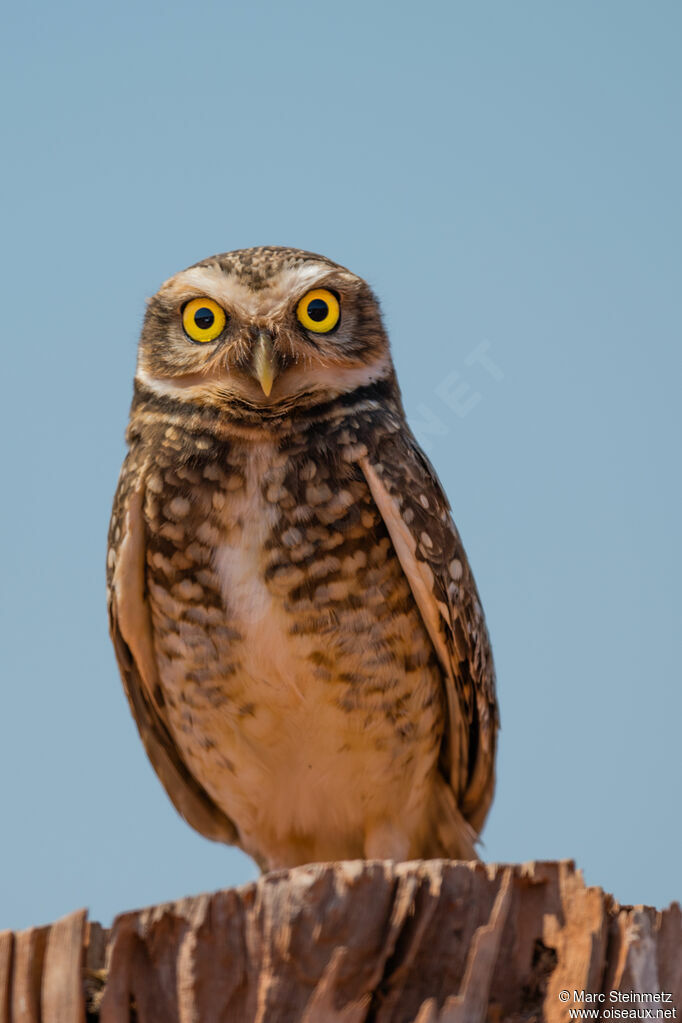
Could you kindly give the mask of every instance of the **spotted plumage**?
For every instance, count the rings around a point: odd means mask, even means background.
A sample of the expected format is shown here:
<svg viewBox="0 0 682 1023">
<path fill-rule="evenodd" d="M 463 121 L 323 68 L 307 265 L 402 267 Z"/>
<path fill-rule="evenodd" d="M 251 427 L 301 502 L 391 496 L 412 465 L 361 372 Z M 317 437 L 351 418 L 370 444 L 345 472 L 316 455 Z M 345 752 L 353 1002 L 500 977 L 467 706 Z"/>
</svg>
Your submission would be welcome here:
<svg viewBox="0 0 682 1023">
<path fill-rule="evenodd" d="M 149 757 L 177 809 L 193 827 L 212 839 L 240 844 L 265 870 L 323 858 L 471 856 L 492 797 L 497 719 L 492 658 L 475 584 L 437 476 L 408 429 L 376 299 L 364 281 L 320 255 L 272 246 L 218 255 L 172 277 L 149 302 L 140 344 L 126 458 L 114 504 L 108 556 L 109 622 L 124 685 Z"/>
</svg>

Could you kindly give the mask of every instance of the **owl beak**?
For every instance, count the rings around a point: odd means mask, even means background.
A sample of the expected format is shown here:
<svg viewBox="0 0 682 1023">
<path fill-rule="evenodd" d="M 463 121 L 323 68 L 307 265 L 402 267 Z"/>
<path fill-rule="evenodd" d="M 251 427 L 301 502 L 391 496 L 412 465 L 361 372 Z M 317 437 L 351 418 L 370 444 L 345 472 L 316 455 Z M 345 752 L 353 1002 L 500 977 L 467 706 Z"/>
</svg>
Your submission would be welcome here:
<svg viewBox="0 0 682 1023">
<path fill-rule="evenodd" d="M 260 331 L 258 335 L 252 358 L 252 366 L 254 374 L 258 380 L 266 397 L 270 395 L 277 372 L 277 362 L 271 335 L 264 331 Z"/>
</svg>

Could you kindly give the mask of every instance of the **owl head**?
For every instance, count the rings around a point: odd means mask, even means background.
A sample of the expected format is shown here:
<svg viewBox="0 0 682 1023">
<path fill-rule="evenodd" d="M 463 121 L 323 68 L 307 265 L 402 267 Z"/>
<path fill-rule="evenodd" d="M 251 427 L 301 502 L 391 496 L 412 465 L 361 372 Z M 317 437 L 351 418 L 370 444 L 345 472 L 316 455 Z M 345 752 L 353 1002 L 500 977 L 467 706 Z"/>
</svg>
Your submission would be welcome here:
<svg viewBox="0 0 682 1023">
<path fill-rule="evenodd" d="M 157 394 L 196 404 L 217 406 L 229 412 L 241 409 L 268 414 L 300 404 L 313 405 L 380 380 L 394 380 L 389 347 L 377 301 L 367 283 L 341 266 L 320 255 L 284 247 L 257 247 L 213 256 L 172 276 L 149 301 L 139 346 L 137 381 Z"/>
</svg>

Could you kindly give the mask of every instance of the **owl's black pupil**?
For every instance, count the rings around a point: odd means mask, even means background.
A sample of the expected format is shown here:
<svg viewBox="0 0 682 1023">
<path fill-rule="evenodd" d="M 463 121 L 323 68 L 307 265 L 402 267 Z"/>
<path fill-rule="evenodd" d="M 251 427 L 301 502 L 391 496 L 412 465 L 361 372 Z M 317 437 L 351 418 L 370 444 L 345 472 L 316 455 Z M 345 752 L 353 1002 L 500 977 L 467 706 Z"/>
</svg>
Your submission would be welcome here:
<svg viewBox="0 0 682 1023">
<path fill-rule="evenodd" d="M 197 327 L 202 330 L 207 330 L 214 324 L 215 318 L 214 313 L 209 309 L 205 307 L 201 307 L 194 313 L 194 321 Z"/>
<path fill-rule="evenodd" d="M 329 311 L 328 304 L 322 299 L 317 298 L 310 301 L 307 308 L 308 317 L 315 322 L 322 322 L 328 315 Z"/>
</svg>

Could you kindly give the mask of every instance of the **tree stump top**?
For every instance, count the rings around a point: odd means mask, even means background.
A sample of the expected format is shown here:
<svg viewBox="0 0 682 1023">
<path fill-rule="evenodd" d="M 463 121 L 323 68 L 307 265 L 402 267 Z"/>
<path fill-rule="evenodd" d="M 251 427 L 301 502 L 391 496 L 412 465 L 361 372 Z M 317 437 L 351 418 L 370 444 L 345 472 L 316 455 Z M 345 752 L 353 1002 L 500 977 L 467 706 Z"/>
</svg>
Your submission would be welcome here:
<svg viewBox="0 0 682 1023">
<path fill-rule="evenodd" d="M 269 1023 L 518 1023 L 565 1021 L 574 1008 L 654 1009 L 670 1020 L 682 1016 L 682 918 L 677 904 L 662 912 L 648 907 L 623 907 L 599 888 L 587 888 L 571 862 L 539 862 L 509 866 L 436 860 L 405 863 L 355 861 L 312 865 L 266 875 L 253 884 L 118 915 L 109 931 L 89 921 L 82 910 L 50 926 L 0 934 L 0 1023 L 83 1023 L 100 1019 L 103 1023 L 190 1023 L 226 1021 Z"/>
</svg>

